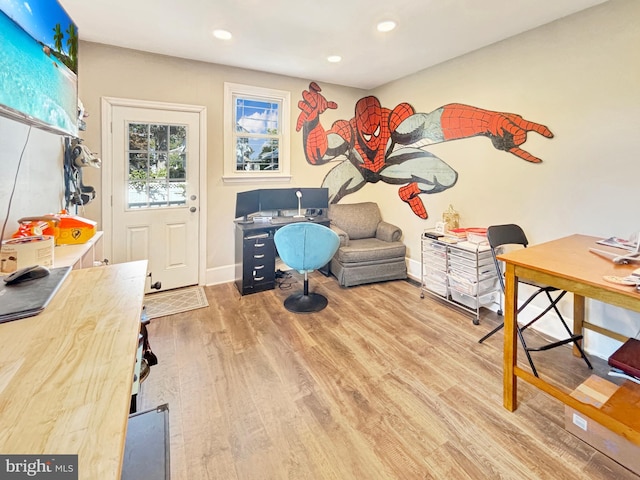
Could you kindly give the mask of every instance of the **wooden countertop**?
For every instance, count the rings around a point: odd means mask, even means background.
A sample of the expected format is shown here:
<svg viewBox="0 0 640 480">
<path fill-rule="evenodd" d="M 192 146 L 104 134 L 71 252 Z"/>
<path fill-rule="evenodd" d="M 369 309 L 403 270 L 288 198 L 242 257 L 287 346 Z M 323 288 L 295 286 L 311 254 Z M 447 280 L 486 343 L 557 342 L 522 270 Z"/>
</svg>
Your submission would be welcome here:
<svg viewBox="0 0 640 480">
<path fill-rule="evenodd" d="M 147 261 L 140 261 L 72 271 L 46 309 L 37 316 L 0 324 L 0 451 L 4 454 L 78 454 L 79 479 L 119 479 L 122 465 L 146 273 Z"/>
<path fill-rule="evenodd" d="M 95 235 L 83 244 L 79 244 L 57 245 L 54 249 L 54 257 L 53 261 L 55 267 L 68 266 L 72 266 L 78 262 L 82 257 L 85 254 L 96 244 L 102 240 L 103 235 L 103 231 L 97 231 Z M 96 260 L 102 260 L 100 257 Z"/>
</svg>

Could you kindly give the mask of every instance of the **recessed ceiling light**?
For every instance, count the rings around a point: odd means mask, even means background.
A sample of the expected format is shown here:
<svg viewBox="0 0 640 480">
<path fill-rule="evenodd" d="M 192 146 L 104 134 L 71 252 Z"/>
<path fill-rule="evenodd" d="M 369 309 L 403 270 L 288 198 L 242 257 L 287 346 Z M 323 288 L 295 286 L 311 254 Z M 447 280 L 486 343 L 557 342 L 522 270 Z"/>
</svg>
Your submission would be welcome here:
<svg viewBox="0 0 640 480">
<path fill-rule="evenodd" d="M 331 55 L 327 57 L 327 61 L 331 62 L 332 63 L 337 63 L 341 61 L 342 59 L 342 57 L 338 55 Z"/>
<path fill-rule="evenodd" d="M 389 20 L 377 23 L 377 30 L 381 32 L 387 32 L 391 31 L 396 28 L 397 25 L 395 21 Z"/>
<path fill-rule="evenodd" d="M 219 39 L 222 40 L 229 40 L 233 37 L 232 36 L 231 32 L 221 29 L 217 29 L 212 32 L 214 37 Z"/>
</svg>

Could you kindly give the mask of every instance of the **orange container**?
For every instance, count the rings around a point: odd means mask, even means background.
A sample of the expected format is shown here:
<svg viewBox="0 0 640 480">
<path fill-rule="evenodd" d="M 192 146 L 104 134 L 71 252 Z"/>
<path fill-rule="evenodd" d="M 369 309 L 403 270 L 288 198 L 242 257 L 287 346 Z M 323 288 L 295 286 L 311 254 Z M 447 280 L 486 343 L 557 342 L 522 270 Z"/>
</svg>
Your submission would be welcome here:
<svg viewBox="0 0 640 480">
<path fill-rule="evenodd" d="M 18 220 L 19 226 L 18 230 L 12 235 L 12 238 L 20 238 L 45 235 L 57 236 L 57 226 L 59 221 L 58 218 L 52 215 L 43 215 L 45 216 L 25 217 Z"/>
<path fill-rule="evenodd" d="M 56 238 L 56 245 L 73 244 L 81 244 L 86 242 L 93 237 L 96 232 L 96 228 L 97 222 L 77 216 L 60 213 L 55 216 L 59 219 L 58 228 L 58 235 Z"/>
<path fill-rule="evenodd" d="M 25 217 L 18 220 L 19 226 L 18 230 L 11 236 L 14 238 L 19 238 L 43 235 L 50 235 L 54 237 L 56 245 L 73 244 L 83 244 L 93 237 L 96 232 L 97 222 L 81 217 L 67 214 L 66 210 L 63 210 L 58 213 L 32 217 Z"/>
</svg>

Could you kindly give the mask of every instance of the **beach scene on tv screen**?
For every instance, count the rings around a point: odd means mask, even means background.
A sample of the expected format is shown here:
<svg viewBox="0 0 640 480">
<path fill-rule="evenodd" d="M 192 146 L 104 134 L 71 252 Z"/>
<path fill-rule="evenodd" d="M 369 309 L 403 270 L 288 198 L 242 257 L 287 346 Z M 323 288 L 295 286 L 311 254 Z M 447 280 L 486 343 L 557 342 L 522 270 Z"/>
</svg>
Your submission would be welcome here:
<svg viewBox="0 0 640 480">
<path fill-rule="evenodd" d="M 30 1 L 0 0 L 0 84 L 0 107 L 19 117 L 26 117 L 68 134 L 77 135 L 77 77 L 78 31 L 76 26 L 56 0 L 38 0 Z"/>
</svg>

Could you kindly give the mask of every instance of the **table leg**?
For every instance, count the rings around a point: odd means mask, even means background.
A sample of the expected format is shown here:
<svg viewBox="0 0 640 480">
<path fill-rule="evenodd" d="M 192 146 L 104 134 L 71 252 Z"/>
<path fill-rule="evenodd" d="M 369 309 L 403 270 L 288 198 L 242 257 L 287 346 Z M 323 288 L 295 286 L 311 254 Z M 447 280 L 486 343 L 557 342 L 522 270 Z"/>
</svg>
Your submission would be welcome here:
<svg viewBox="0 0 640 480">
<path fill-rule="evenodd" d="M 514 368 L 517 363 L 517 337 L 516 333 L 518 284 L 514 265 L 507 264 L 505 274 L 505 293 L 504 330 L 504 347 L 503 370 L 503 406 L 510 411 L 514 411 L 517 407 L 517 379 L 514 373 Z"/>
<path fill-rule="evenodd" d="M 573 296 L 573 331 L 575 335 L 584 334 L 584 328 L 583 328 L 585 316 L 585 297 L 574 293 Z M 573 347 L 573 352 L 574 356 L 580 357 L 581 355 L 579 351 L 575 345 Z M 581 348 L 584 343 L 581 339 L 580 343 Z"/>
</svg>

